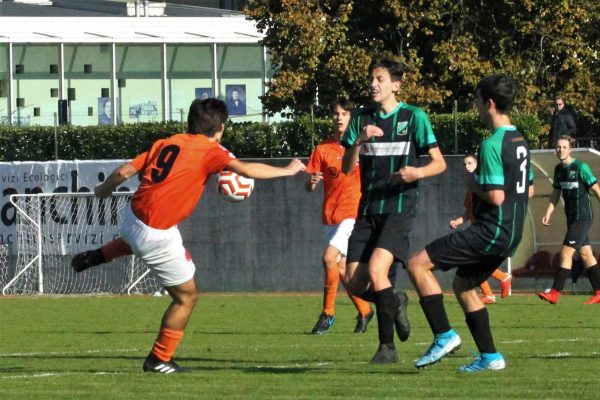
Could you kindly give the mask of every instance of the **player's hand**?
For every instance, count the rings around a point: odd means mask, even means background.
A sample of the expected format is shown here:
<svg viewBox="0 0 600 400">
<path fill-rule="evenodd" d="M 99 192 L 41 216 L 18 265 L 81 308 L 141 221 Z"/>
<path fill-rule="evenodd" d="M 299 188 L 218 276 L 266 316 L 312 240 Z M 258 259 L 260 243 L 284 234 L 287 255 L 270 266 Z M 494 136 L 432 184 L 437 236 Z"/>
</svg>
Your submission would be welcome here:
<svg viewBox="0 0 600 400">
<path fill-rule="evenodd" d="M 378 137 L 383 136 L 384 132 L 378 127 L 374 125 L 366 125 L 362 130 L 361 134 L 359 137 L 359 142 L 362 143 L 369 140 L 373 137 Z"/>
<path fill-rule="evenodd" d="M 290 175 L 296 175 L 298 172 L 303 171 L 307 168 L 306 167 L 299 159 L 294 159 L 285 167 L 290 173 Z"/>
<path fill-rule="evenodd" d="M 419 169 L 417 168 L 408 166 L 401 169 L 391 176 L 392 182 L 397 183 L 411 183 L 421 178 Z"/>
<path fill-rule="evenodd" d="M 550 226 L 550 217 L 545 215 L 542 219 L 542 224 L 545 226 Z"/>
<path fill-rule="evenodd" d="M 310 183 L 311 185 L 315 185 L 319 183 L 319 182 L 323 180 L 323 176 L 322 172 L 316 172 L 313 174 L 311 174 L 310 179 Z"/>
<path fill-rule="evenodd" d="M 458 219 L 451 220 L 449 223 L 449 224 L 452 229 L 456 229 L 456 228 L 463 223 L 462 218 L 456 218 Z"/>
<path fill-rule="evenodd" d="M 94 189 L 94 194 L 98 197 L 104 198 L 112 195 L 112 189 L 107 187 L 101 183 L 97 185 L 96 185 Z"/>
</svg>

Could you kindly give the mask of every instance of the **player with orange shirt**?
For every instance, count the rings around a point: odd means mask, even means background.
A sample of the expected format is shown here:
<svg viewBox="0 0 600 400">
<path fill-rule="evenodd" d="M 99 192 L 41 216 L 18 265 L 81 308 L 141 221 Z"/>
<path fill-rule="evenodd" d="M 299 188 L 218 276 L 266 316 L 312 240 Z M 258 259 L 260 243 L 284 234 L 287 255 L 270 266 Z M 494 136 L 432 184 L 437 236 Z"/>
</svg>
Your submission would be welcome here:
<svg viewBox="0 0 600 400">
<path fill-rule="evenodd" d="M 345 99 L 337 99 L 331 106 L 330 110 L 334 128 L 332 136 L 318 144 L 313 152 L 307 165 L 306 172 L 310 174 L 310 178 L 306 183 L 306 190 L 311 192 L 315 190 L 318 184 L 322 181 L 324 192 L 322 207 L 322 222 L 324 226 L 324 234 L 326 245 L 322 258 L 325 276 L 322 312 L 312 331 L 313 334 L 323 334 L 332 326 L 335 320 L 335 303 L 339 282 L 345 283 L 346 257 L 349 238 L 353 228 L 361 195 L 360 184 L 360 173 L 358 164 L 348 176 L 341 171 L 341 162 L 344 152 L 344 148 L 340 142 L 350 120 L 353 104 Z M 362 333 L 366 332 L 368 324 L 375 314 L 368 302 L 348 293 L 348 295 L 358 311 L 357 322 L 354 333 Z"/>
<path fill-rule="evenodd" d="M 463 214 L 459 217 L 450 221 L 450 228 L 455 229 L 468 220 L 472 223 L 474 223 L 475 219 L 472 211 L 473 195 L 471 191 L 467 190 L 463 204 L 465 210 Z M 512 279 L 512 275 L 504 272 L 498 268 L 493 272 L 491 276 L 500 282 L 501 290 L 501 298 L 507 297 L 511 289 Z M 485 304 L 493 304 L 497 301 L 492 291 L 488 281 L 484 281 L 480 286 L 482 292 L 481 301 Z M 463 158 L 465 169 L 468 173 L 473 173 L 477 167 L 477 160 L 476 155 L 468 154 Z"/>
<path fill-rule="evenodd" d="M 159 373 L 176 373 L 184 370 L 171 359 L 183 336 L 185 328 L 197 301 L 198 293 L 194 277 L 195 267 L 189 254 L 184 247 L 177 225 L 191 214 L 201 196 L 209 176 L 227 169 L 247 177 L 265 179 L 294 175 L 306 168 L 297 158 L 284 167 L 276 167 L 261 163 L 247 163 L 239 160 L 219 143 L 223 134 L 228 116 L 227 107 L 223 101 L 216 99 L 197 100 L 192 101 L 188 115 L 188 133 L 176 134 L 168 138 L 156 141 L 150 149 L 114 170 L 109 177 L 95 188 L 95 194 L 100 197 L 110 196 L 115 188 L 134 175 L 141 174 L 141 182 L 131 201 L 131 207 L 125 209 L 120 235 L 136 256 L 148 265 L 173 299 L 163 316 L 160 330 L 152 348 L 143 365 L 143 371 Z"/>
</svg>

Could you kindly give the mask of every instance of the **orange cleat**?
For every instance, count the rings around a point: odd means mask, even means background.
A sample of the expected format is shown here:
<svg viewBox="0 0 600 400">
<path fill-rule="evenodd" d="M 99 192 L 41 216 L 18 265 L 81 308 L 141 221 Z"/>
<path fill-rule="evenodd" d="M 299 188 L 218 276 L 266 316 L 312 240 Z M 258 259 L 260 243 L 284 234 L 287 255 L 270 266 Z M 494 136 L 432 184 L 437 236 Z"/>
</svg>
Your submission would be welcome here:
<svg viewBox="0 0 600 400">
<path fill-rule="evenodd" d="M 511 291 L 512 280 L 512 276 L 513 275 L 509 274 L 508 275 L 505 279 L 500 281 L 501 291 L 501 298 L 503 298 L 503 299 L 507 297 Z"/>
<path fill-rule="evenodd" d="M 593 296 L 589 299 L 582 304 L 600 304 L 600 290 L 597 290 Z"/>
<path fill-rule="evenodd" d="M 486 295 L 481 295 L 480 297 L 481 301 L 485 304 L 494 304 L 496 303 L 496 299 L 495 296 L 491 295 L 492 296 Z"/>
<path fill-rule="evenodd" d="M 542 292 L 538 293 L 538 297 L 543 300 L 544 300 L 552 304 L 556 304 L 558 301 L 560 294 L 560 292 L 553 289 L 552 289 L 548 292 Z"/>
</svg>

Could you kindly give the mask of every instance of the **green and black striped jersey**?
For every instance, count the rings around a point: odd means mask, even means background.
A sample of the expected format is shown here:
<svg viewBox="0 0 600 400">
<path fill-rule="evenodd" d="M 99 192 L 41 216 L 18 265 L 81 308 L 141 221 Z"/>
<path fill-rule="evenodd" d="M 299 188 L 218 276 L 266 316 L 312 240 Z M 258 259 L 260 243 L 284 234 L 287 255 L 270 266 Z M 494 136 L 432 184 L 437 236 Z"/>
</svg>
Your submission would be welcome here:
<svg viewBox="0 0 600 400">
<path fill-rule="evenodd" d="M 473 213 L 476 220 L 474 227 L 479 230 L 482 243 L 477 244 L 489 253 L 500 256 L 511 256 L 521 239 L 527 209 L 529 188 L 533 183 L 533 171 L 531 166 L 529 145 L 521 133 L 513 126 L 503 126 L 496 129 L 492 136 L 482 141 L 478 161 L 478 166 L 475 173 L 477 183 L 482 191 L 500 190 L 504 191 L 504 202 L 499 206 L 493 205 L 481 199 L 477 196 L 473 196 Z"/>
<path fill-rule="evenodd" d="M 392 183 L 391 175 L 406 166 L 418 167 L 418 156 L 426 153 L 429 149 L 438 147 L 428 116 L 422 109 L 400 102 L 395 109 L 384 115 L 376 104 L 355 111 L 342 140 L 342 145 L 347 148 L 351 147 L 360 135 L 363 127 L 369 124 L 378 126 L 385 134 L 380 137 L 375 137 L 361 145 L 359 159 L 361 175 L 362 193 L 359 215 L 399 214 L 404 213 L 415 213 L 418 194 L 418 180 L 410 184 Z"/>
<path fill-rule="evenodd" d="M 560 163 L 555 167 L 554 176 L 553 187 L 561 190 L 565 205 L 565 212 L 568 223 L 578 220 L 592 220 L 593 216 L 592 207 L 589 195 L 589 189 L 598 181 L 587 164 L 574 158 L 567 166 Z"/>
</svg>

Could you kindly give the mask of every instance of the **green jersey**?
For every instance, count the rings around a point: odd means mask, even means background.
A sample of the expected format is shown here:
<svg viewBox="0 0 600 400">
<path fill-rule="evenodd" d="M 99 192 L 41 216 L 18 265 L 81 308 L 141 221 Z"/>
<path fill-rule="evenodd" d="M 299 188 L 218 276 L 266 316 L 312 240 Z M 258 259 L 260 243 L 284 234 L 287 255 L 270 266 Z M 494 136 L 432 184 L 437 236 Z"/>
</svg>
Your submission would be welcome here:
<svg viewBox="0 0 600 400">
<path fill-rule="evenodd" d="M 579 220 L 593 220 L 592 206 L 589 195 L 589 188 L 598 182 L 587 164 L 574 158 L 567 166 L 560 163 L 555 167 L 554 176 L 553 187 L 561 190 L 565 205 L 565 213 L 569 224 L 574 221 Z"/>
<path fill-rule="evenodd" d="M 385 133 L 382 137 L 374 137 L 360 146 L 359 160 L 361 175 L 362 195 L 360 204 L 359 215 L 369 215 L 415 213 L 418 194 L 418 180 L 411 183 L 395 183 L 391 181 L 392 174 L 407 166 L 418 167 L 418 156 L 426 153 L 430 149 L 438 146 L 427 114 L 421 109 L 400 102 L 395 109 L 384 115 L 378 106 L 374 105 L 360 109 L 354 113 L 342 140 L 342 145 L 347 148 L 351 147 L 360 135 L 364 125 L 376 125 Z"/>
<path fill-rule="evenodd" d="M 473 195 L 473 214 L 476 220 L 475 226 L 482 241 L 479 245 L 488 253 L 500 256 L 511 256 L 521 239 L 528 203 L 529 186 L 533 184 L 533 171 L 531 167 L 529 145 L 520 132 L 513 126 L 497 127 L 492 136 L 482 141 L 475 177 L 480 189 L 485 192 L 493 190 L 502 190 L 504 194 L 504 202 L 498 206 L 489 203 Z"/>
</svg>

